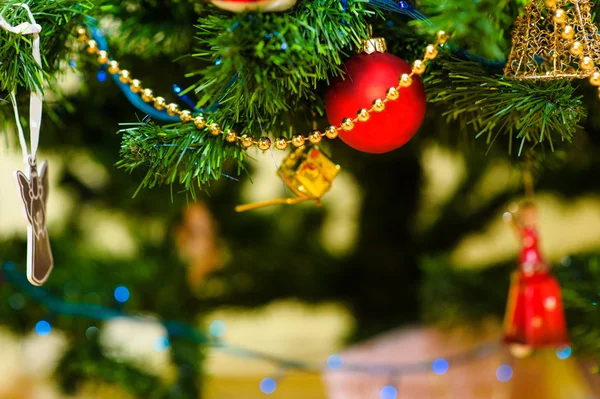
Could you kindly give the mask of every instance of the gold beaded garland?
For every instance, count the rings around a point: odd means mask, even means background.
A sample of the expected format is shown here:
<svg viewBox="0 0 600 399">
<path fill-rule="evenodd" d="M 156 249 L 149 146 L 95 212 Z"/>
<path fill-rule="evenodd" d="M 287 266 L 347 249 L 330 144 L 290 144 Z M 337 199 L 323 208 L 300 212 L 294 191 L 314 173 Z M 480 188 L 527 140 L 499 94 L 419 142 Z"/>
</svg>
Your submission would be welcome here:
<svg viewBox="0 0 600 399">
<path fill-rule="evenodd" d="M 267 137 L 264 136 L 260 138 L 259 139 L 257 144 L 259 149 L 265 151 L 269 149 L 271 145 L 271 140 Z"/>
<path fill-rule="evenodd" d="M 108 63 L 108 72 L 111 74 L 115 74 L 119 73 L 120 69 L 119 68 L 119 63 L 116 61 L 113 60 Z"/>
<path fill-rule="evenodd" d="M 86 28 L 78 27 L 76 31 L 79 41 L 86 44 L 86 51 L 91 54 L 97 54 L 97 61 L 102 65 L 108 64 L 108 73 L 119 75 L 119 81 L 129 85 L 131 91 L 140 95 L 143 101 L 153 104 L 156 109 L 161 110 L 166 109 L 168 114 L 172 116 L 179 116 L 182 123 L 194 122 L 196 129 L 204 129 L 208 125 L 205 119 L 201 114 L 194 117 L 189 110 L 180 111 L 178 105 L 174 103 L 167 103 L 163 97 L 154 97 L 153 91 L 148 88 L 143 88 L 140 80 L 131 78 L 129 70 L 121 70 L 117 61 L 110 59 L 107 51 L 99 50 L 97 42 L 88 38 Z M 257 141 L 248 135 L 238 136 L 231 128 L 224 134 L 227 142 L 234 143 L 239 139 L 242 145 L 247 148 L 256 145 L 263 151 L 269 149 L 273 145 L 278 149 L 283 150 L 287 148 L 290 142 L 296 147 L 302 147 L 307 139 L 314 144 L 319 143 L 324 135 L 330 139 L 335 139 L 339 133 L 338 127 L 331 125 L 324 132 L 314 131 L 307 136 L 295 135 L 291 141 L 283 137 L 277 138 L 274 145 L 268 137 L 262 137 Z M 398 99 L 400 95 L 398 88 L 390 87 L 386 93 L 386 99 L 377 98 L 373 101 L 371 109 L 359 109 L 356 119 L 344 118 L 339 127 L 348 132 L 354 128 L 357 121 L 365 122 L 369 120 L 372 112 L 383 112 L 386 107 L 385 102 Z M 402 75 L 399 79 L 399 88 L 411 86 L 412 82 L 412 75 L 425 73 L 425 64 L 424 60 L 416 60 L 413 64 L 412 73 Z M 436 35 L 437 43 L 428 45 L 425 51 L 425 60 L 434 59 L 438 54 L 437 46 L 444 44 L 449 40 L 449 36 L 443 31 L 438 31 Z M 211 134 L 216 136 L 224 133 L 218 124 L 212 123 L 208 127 Z M 596 72 L 589 78 L 592 84 L 600 86 L 600 74 Z M 573 47 L 577 47 L 578 42 L 574 42 Z M 568 31 L 568 26 L 563 30 Z M 594 65 L 592 60 L 590 65 Z"/>
<path fill-rule="evenodd" d="M 308 137 L 309 137 L 309 141 L 314 144 L 320 143 L 319 142 L 322 140 L 322 136 L 320 132 L 318 131 L 314 131 L 310 133 Z"/>
<path fill-rule="evenodd" d="M 206 122 L 205 118 L 201 115 L 199 115 L 194 118 L 194 125 L 195 125 L 197 129 L 204 129 L 206 126 Z"/>
<path fill-rule="evenodd" d="M 121 70 L 119 73 L 119 79 L 121 83 L 127 84 L 131 82 L 130 72 L 127 70 Z"/>
<path fill-rule="evenodd" d="M 378 98 L 379 99 L 375 99 L 372 104 L 372 107 L 375 112 L 381 112 L 385 110 L 385 103 L 382 99 Z"/>
<path fill-rule="evenodd" d="M 387 99 L 392 101 L 398 99 L 400 95 L 399 91 L 394 87 L 390 87 L 387 91 L 386 96 Z"/>
<path fill-rule="evenodd" d="M 231 143 L 236 142 L 237 138 L 237 135 L 234 130 L 228 129 L 226 133 L 225 132 L 225 137 L 226 141 Z"/>
<path fill-rule="evenodd" d="M 567 16 L 566 12 L 562 9 L 557 9 L 555 12 L 553 19 L 556 23 L 561 24 L 562 24 L 566 23 L 567 17 Z"/>
<path fill-rule="evenodd" d="M 412 83 L 412 77 L 408 74 L 402 74 L 400 78 L 399 79 L 399 86 L 402 87 L 409 87 Z"/>
<path fill-rule="evenodd" d="M 187 123 L 193 120 L 194 119 L 190 111 L 188 110 L 184 110 L 179 113 L 180 119 L 183 123 Z"/>
<path fill-rule="evenodd" d="M 102 50 L 101 49 L 98 53 L 98 63 L 102 64 L 103 65 L 108 63 L 109 61 L 108 53 L 106 51 Z"/>
<path fill-rule="evenodd" d="M 572 40 L 574 36 L 575 32 L 573 27 L 570 25 L 566 25 L 563 29 L 561 33 L 562 38 L 566 40 Z"/>
<path fill-rule="evenodd" d="M 254 143 L 254 141 L 251 136 L 245 135 L 244 134 L 241 138 L 242 145 L 246 148 L 251 147 Z"/>
<path fill-rule="evenodd" d="M 438 51 L 437 46 L 431 45 L 431 44 L 426 47 L 424 58 L 427 60 L 431 60 L 437 57 L 438 53 Z"/>
<path fill-rule="evenodd" d="M 166 106 L 166 100 L 162 97 L 159 96 L 154 99 L 154 107 L 158 110 L 163 110 Z"/>
<path fill-rule="evenodd" d="M 557 4 L 557 0 L 545 0 L 545 5 L 549 8 L 555 8 Z"/>
<path fill-rule="evenodd" d="M 280 137 L 275 140 L 275 147 L 280 150 L 285 150 L 288 146 L 288 142 L 286 138 L 284 137 Z"/>
<path fill-rule="evenodd" d="M 592 85 L 595 86 L 600 86 L 600 72 L 596 71 L 597 72 L 592 73 L 589 80 Z"/>
<path fill-rule="evenodd" d="M 580 67 L 584 70 L 589 71 L 593 69 L 595 65 L 593 59 L 590 57 L 586 56 L 582 58 L 580 62 Z"/>
<path fill-rule="evenodd" d="M 421 60 L 415 60 L 412 67 L 412 71 L 416 74 L 419 75 L 425 72 L 426 68 L 426 63 Z"/>
<path fill-rule="evenodd" d="M 583 45 L 578 41 L 574 41 L 570 49 L 570 52 L 574 55 L 581 55 L 583 51 Z"/>
<path fill-rule="evenodd" d="M 218 124 L 214 123 L 213 123 L 209 125 L 209 130 L 211 134 L 215 136 L 220 134 L 221 132 L 220 126 Z"/>
<path fill-rule="evenodd" d="M 347 131 L 351 131 L 354 127 L 355 125 L 353 120 L 349 118 L 344 118 L 341 123 L 341 126 L 343 130 Z"/>
<path fill-rule="evenodd" d="M 134 79 L 131 81 L 130 88 L 134 93 L 139 93 L 143 90 L 142 89 L 141 81 L 137 79 Z"/>
<path fill-rule="evenodd" d="M 325 132 L 326 137 L 330 139 L 334 139 L 337 138 L 338 134 L 338 129 L 334 126 L 332 125 L 328 127 Z"/>
<path fill-rule="evenodd" d="M 174 103 L 170 103 L 167 107 L 167 113 L 171 116 L 176 116 L 179 112 L 178 105 Z"/>
<path fill-rule="evenodd" d="M 142 97 L 143 101 L 148 102 L 154 101 L 153 100 L 153 93 L 151 89 L 143 89 L 141 97 Z"/>
<path fill-rule="evenodd" d="M 364 109 L 360 109 L 357 113 L 357 119 L 361 122 L 367 122 L 370 118 L 370 114 L 368 110 L 363 108 Z"/>
<path fill-rule="evenodd" d="M 303 146 L 305 142 L 305 138 L 301 135 L 295 135 L 292 139 L 292 143 L 295 147 L 299 147 Z"/>
</svg>

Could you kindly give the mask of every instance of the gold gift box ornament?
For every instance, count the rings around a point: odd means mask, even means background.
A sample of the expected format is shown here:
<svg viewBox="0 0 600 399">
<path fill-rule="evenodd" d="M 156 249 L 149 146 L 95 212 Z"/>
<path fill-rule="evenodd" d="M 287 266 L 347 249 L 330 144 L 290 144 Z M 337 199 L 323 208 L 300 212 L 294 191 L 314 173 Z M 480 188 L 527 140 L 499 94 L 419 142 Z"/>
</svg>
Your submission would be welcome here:
<svg viewBox="0 0 600 399">
<path fill-rule="evenodd" d="M 340 165 L 337 165 L 320 150 L 318 146 L 309 147 L 303 146 L 298 148 L 284 159 L 278 173 L 286 185 L 298 196 L 295 198 L 285 198 L 250 204 L 240 205 L 235 208 L 237 212 L 242 212 L 259 208 L 280 204 L 284 204 L 291 205 L 306 201 L 314 200 L 320 207 L 320 199 L 331 187 L 333 181 L 341 169 Z"/>
</svg>

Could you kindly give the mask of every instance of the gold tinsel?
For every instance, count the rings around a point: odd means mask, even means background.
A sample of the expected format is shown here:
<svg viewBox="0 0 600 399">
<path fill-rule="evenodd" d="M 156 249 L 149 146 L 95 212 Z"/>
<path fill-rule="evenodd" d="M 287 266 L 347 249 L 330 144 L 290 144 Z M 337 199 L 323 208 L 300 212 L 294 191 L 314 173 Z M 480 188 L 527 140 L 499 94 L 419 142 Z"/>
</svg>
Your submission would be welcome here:
<svg viewBox="0 0 600 399">
<path fill-rule="evenodd" d="M 591 75 L 597 68 L 585 70 L 580 67 L 580 60 L 584 57 L 590 57 L 596 65 L 600 65 L 600 49 L 598 31 L 592 20 L 591 14 L 592 4 L 589 0 L 531 0 L 525 9 L 523 15 L 517 19 L 512 36 L 512 48 L 505 69 L 506 76 L 518 79 L 544 79 L 548 80 L 568 78 L 585 78 Z M 573 38 L 564 38 L 564 24 L 557 22 L 554 13 L 556 7 L 564 9 L 566 13 L 566 24 L 572 27 L 574 34 Z M 574 54 L 570 51 L 573 42 L 580 42 L 583 48 L 583 54 Z"/>
</svg>

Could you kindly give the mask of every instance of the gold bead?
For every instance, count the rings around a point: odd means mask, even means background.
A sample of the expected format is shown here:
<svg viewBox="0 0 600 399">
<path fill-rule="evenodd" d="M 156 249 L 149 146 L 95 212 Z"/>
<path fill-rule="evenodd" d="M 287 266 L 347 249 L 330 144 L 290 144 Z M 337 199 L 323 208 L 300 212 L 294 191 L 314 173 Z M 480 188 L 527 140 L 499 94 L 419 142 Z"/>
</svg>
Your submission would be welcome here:
<svg viewBox="0 0 600 399">
<path fill-rule="evenodd" d="M 352 119 L 348 118 L 344 118 L 341 123 L 341 127 L 346 131 L 351 131 L 354 127 L 355 125 Z"/>
<path fill-rule="evenodd" d="M 159 96 L 154 99 L 154 107 L 158 110 L 163 110 L 166 106 L 166 100 L 162 97 Z"/>
<path fill-rule="evenodd" d="M 103 65 L 108 63 L 109 61 L 108 53 L 106 51 L 102 50 L 98 52 L 98 57 L 97 59 L 98 63 L 102 64 Z"/>
<path fill-rule="evenodd" d="M 79 26 L 76 31 L 77 35 L 81 38 L 82 36 L 86 36 L 87 34 L 87 30 L 83 27 Z"/>
<path fill-rule="evenodd" d="M 179 115 L 181 120 L 183 123 L 187 123 L 193 120 L 194 119 L 190 111 L 188 110 L 182 110 Z"/>
<path fill-rule="evenodd" d="M 578 41 L 574 41 L 570 49 L 570 52 L 574 55 L 581 55 L 583 51 L 583 45 Z"/>
<path fill-rule="evenodd" d="M 389 100 L 395 100 L 399 98 L 400 94 L 398 90 L 394 87 L 391 87 L 387 90 L 386 97 Z"/>
<path fill-rule="evenodd" d="M 209 125 L 209 130 L 212 135 L 216 136 L 220 134 L 221 132 L 220 126 L 218 124 L 214 123 L 213 123 Z"/>
<path fill-rule="evenodd" d="M 233 130 L 229 129 L 228 129 L 225 135 L 225 137 L 226 141 L 232 143 L 236 141 L 237 139 L 237 135 Z"/>
<path fill-rule="evenodd" d="M 381 112 L 385 110 L 385 103 L 383 100 L 378 98 L 379 99 L 374 100 L 372 104 L 373 110 L 376 112 Z"/>
<path fill-rule="evenodd" d="M 330 139 L 334 139 L 337 138 L 338 134 L 338 129 L 334 126 L 332 125 L 328 127 L 325 132 L 326 137 Z"/>
<path fill-rule="evenodd" d="M 280 137 L 276 139 L 275 143 L 275 147 L 280 150 L 284 150 L 288 147 L 288 143 L 286 138 L 284 137 Z"/>
<path fill-rule="evenodd" d="M 314 144 L 315 144 L 319 143 L 322 139 L 322 137 L 321 132 L 317 131 L 314 131 L 310 133 L 308 137 L 310 142 Z"/>
<path fill-rule="evenodd" d="M 98 47 L 96 41 L 92 40 L 89 40 L 87 43 L 87 52 L 91 54 L 98 52 Z"/>
<path fill-rule="evenodd" d="M 557 1 L 555 0 L 545 0 L 545 6 L 552 9 L 556 7 L 557 3 Z"/>
<path fill-rule="evenodd" d="M 426 47 L 425 54 L 424 56 L 425 60 L 432 60 L 436 58 L 438 54 L 438 50 L 436 46 L 431 44 Z"/>
<path fill-rule="evenodd" d="M 151 89 L 143 89 L 142 94 L 141 96 L 143 101 L 148 102 L 154 101 L 153 100 L 154 98 L 153 93 Z"/>
<path fill-rule="evenodd" d="M 292 144 L 296 147 L 300 147 L 304 145 L 305 141 L 305 140 L 304 136 L 300 135 L 294 135 L 292 139 Z"/>
<path fill-rule="evenodd" d="M 553 19 L 556 23 L 561 24 L 562 24 L 566 23 L 567 17 L 567 16 L 566 12 L 562 9 L 557 9 L 555 12 Z"/>
<path fill-rule="evenodd" d="M 206 126 L 206 121 L 203 115 L 197 115 L 194 119 L 194 125 L 195 125 L 197 129 L 204 129 Z"/>
<path fill-rule="evenodd" d="M 130 85 L 130 88 L 132 92 L 136 93 L 140 93 L 142 90 L 142 88 L 141 81 L 137 79 L 133 79 Z"/>
<path fill-rule="evenodd" d="M 268 137 L 264 137 L 264 136 L 260 138 L 259 139 L 257 144 L 259 149 L 264 151 L 268 150 L 271 146 L 271 141 Z"/>
<path fill-rule="evenodd" d="M 247 148 L 252 146 L 254 142 L 251 136 L 244 135 L 241 137 L 242 145 Z"/>
<path fill-rule="evenodd" d="M 170 103 L 167 107 L 167 113 L 171 116 L 175 116 L 178 114 L 179 108 L 178 110 L 178 105 L 174 103 Z"/>
<path fill-rule="evenodd" d="M 131 79 L 130 72 L 127 70 L 121 70 L 119 73 L 120 76 L 119 77 L 120 82 L 124 83 L 125 84 L 131 83 Z"/>
<path fill-rule="evenodd" d="M 592 75 L 591 75 L 589 80 L 592 85 L 595 86 L 600 86 L 600 72 L 595 71 Z"/>
<path fill-rule="evenodd" d="M 594 63 L 593 59 L 590 57 L 586 56 L 582 58 L 580 62 L 580 66 L 583 70 L 588 71 L 592 70 L 594 67 L 595 66 Z"/>
<path fill-rule="evenodd" d="M 120 69 L 119 68 L 119 63 L 116 61 L 113 60 L 108 63 L 108 72 L 111 74 L 115 74 L 119 73 Z"/>
<path fill-rule="evenodd" d="M 572 40 L 574 36 L 575 32 L 574 28 L 570 25 L 566 25 L 563 29 L 561 35 L 563 39 L 568 40 Z"/>
<path fill-rule="evenodd" d="M 363 109 L 365 108 L 361 109 L 357 112 L 357 119 L 362 122 L 367 122 L 370 118 L 370 114 L 367 109 Z"/>
<path fill-rule="evenodd" d="M 402 74 L 399 80 L 399 83 L 400 87 L 409 87 L 412 83 L 412 77 L 408 74 Z"/>
<path fill-rule="evenodd" d="M 419 75 L 425 72 L 426 66 L 425 62 L 421 60 L 415 60 L 413 64 L 412 70 L 414 73 Z"/>
<path fill-rule="evenodd" d="M 438 31 L 436 35 L 437 41 L 440 44 L 445 44 L 449 40 L 449 36 L 447 35 L 445 31 L 441 30 L 439 31 Z"/>
</svg>

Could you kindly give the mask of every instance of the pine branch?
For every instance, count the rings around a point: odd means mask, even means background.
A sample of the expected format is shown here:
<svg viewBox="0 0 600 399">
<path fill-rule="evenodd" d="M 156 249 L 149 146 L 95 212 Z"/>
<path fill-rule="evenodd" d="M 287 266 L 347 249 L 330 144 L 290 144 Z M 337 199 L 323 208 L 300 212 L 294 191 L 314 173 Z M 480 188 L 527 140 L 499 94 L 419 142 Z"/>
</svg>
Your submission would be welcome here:
<svg viewBox="0 0 600 399">
<path fill-rule="evenodd" d="M 44 74 L 47 82 L 58 66 L 58 60 L 62 60 L 67 50 L 65 45 L 74 23 L 83 21 L 83 17 L 93 8 L 92 0 L 77 1 L 73 0 L 58 0 L 56 1 L 46 1 L 30 2 L 29 6 L 38 24 L 42 26 L 40 37 Z M 31 47 L 31 37 L 9 34 L 2 30 L 0 36 L 0 91 L 12 91 L 22 86 L 28 91 L 34 91 L 42 86 L 38 75 L 39 67 L 33 57 Z M 0 14 L 13 26 L 29 20 L 25 9 L 13 6 L 21 0 L 5 0 L 0 3 Z"/>
<path fill-rule="evenodd" d="M 570 142 L 578 127 L 579 121 L 586 116 L 586 110 L 582 103 L 582 97 L 577 95 L 571 81 L 561 80 L 543 82 L 528 80 L 517 80 L 487 73 L 482 64 L 453 60 L 441 61 L 441 68 L 433 70 L 426 79 L 430 101 L 436 103 L 442 103 L 447 110 L 444 114 L 449 121 L 458 121 L 462 129 L 474 129 L 476 138 L 485 137 L 487 145 L 492 146 L 501 134 L 508 136 L 508 150 L 510 155 L 515 147 L 519 156 L 527 149 L 532 149 L 546 142 L 553 151 L 557 142 Z"/>
<path fill-rule="evenodd" d="M 146 175 L 138 189 L 153 187 L 157 185 L 178 183 L 184 186 L 194 198 L 197 186 L 201 188 L 222 177 L 225 160 L 235 160 L 237 164 L 237 171 L 238 175 L 245 170 L 243 163 L 245 152 L 237 142 L 233 144 L 226 142 L 223 135 L 216 137 L 211 135 L 207 129 L 201 130 L 196 129 L 192 124 L 179 124 L 162 127 L 151 122 L 134 124 L 130 127 L 122 130 L 123 136 L 121 151 L 121 158 L 118 165 L 130 172 L 138 168 L 148 167 Z"/>
<path fill-rule="evenodd" d="M 510 29 L 519 12 L 525 4 L 526 0 L 511 1 L 507 0 L 422 0 L 420 3 L 421 11 L 429 17 L 429 24 L 421 21 L 417 21 L 413 23 L 431 34 L 435 34 L 440 29 L 451 33 L 453 42 L 464 48 L 480 55 L 497 59 L 505 59 L 504 55 L 509 46 L 510 41 L 509 37 Z"/>
<path fill-rule="evenodd" d="M 338 0 L 301 1 L 291 12 L 279 13 L 225 14 L 207 6 L 207 11 L 212 11 L 212 15 L 203 16 L 199 21 L 198 41 L 202 48 L 193 56 L 211 64 L 189 75 L 200 76 L 200 80 L 189 89 L 198 93 L 200 106 L 209 105 L 218 98 L 222 117 L 234 123 L 242 123 L 239 132 L 257 137 L 264 131 L 279 129 L 302 102 L 310 103 L 316 114 L 323 114 L 320 96 L 316 92 L 317 84 L 344 73 L 340 66 L 343 58 L 353 52 L 361 39 L 367 37 L 368 27 L 367 18 L 375 16 L 377 12 L 368 8 L 367 0 L 349 0 L 346 13 Z M 289 136 L 288 130 L 280 133 Z"/>
</svg>

